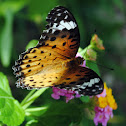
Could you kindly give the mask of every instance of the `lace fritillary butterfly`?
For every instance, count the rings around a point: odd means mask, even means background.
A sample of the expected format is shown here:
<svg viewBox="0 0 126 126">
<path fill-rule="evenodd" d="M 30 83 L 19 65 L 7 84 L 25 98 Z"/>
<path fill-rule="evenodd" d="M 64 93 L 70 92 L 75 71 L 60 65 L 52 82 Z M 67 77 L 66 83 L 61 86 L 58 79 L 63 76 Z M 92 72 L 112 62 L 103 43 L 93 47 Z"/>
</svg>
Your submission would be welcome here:
<svg viewBox="0 0 126 126">
<path fill-rule="evenodd" d="M 43 31 L 43 32 L 37 45 L 33 48 L 31 48 L 19 55 L 19 59 L 15 62 L 15 66 L 13 68 L 15 74 L 18 79 L 16 83 L 18 88 L 19 87 L 30 89 L 37 89 L 45 87 L 49 87 L 56 86 L 60 88 L 64 88 L 69 90 L 69 89 L 78 91 L 80 95 L 90 95 L 88 96 L 100 94 L 103 90 L 103 82 L 101 79 L 95 72 L 88 68 L 80 66 L 80 65 L 83 61 L 83 59 L 79 57 L 75 59 L 75 56 L 78 50 L 80 42 L 80 36 L 78 26 L 76 21 L 72 14 L 65 8 L 61 6 L 58 6 L 51 10 L 46 19 L 48 23 L 46 27 L 47 29 Z"/>
</svg>

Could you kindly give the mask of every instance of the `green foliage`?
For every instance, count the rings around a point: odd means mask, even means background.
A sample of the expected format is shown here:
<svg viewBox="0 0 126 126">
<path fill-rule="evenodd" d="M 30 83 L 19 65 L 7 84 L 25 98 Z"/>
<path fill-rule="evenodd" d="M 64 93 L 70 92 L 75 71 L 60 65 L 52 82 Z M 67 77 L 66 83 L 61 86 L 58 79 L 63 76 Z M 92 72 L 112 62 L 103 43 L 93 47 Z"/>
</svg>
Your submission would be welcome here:
<svg viewBox="0 0 126 126">
<path fill-rule="evenodd" d="M 71 124 L 71 123 L 75 124 L 79 124 L 82 118 L 83 111 L 82 110 L 83 107 L 92 106 L 91 102 L 89 99 L 89 97 L 82 97 L 81 100 L 82 100 L 84 104 L 81 103 L 79 106 L 78 102 L 79 101 L 66 103 L 63 101 L 57 101 L 55 100 L 49 104 L 41 106 L 42 107 L 32 107 L 28 108 L 40 95 L 44 93 L 47 88 L 44 88 L 40 90 L 36 91 L 37 90 L 32 90 L 24 99 L 21 103 L 21 104 L 16 100 L 13 98 L 8 82 L 7 77 L 2 73 L 0 73 L 0 120 L 3 124 L 7 124 L 9 126 L 16 125 L 20 125 L 24 120 L 24 118 L 25 116 L 27 121 L 26 126 L 34 126 L 40 125 L 44 126 L 45 124 L 51 126 L 59 125 L 63 126 L 65 124 L 66 126 Z"/>
<path fill-rule="evenodd" d="M 39 90 L 38 91 L 34 90 L 31 91 L 21 103 L 22 107 L 25 109 L 35 101 L 46 89 L 49 89 L 47 88 L 43 88 Z M 36 91 L 36 92 L 35 93 L 35 91 Z"/>
<path fill-rule="evenodd" d="M 86 67 L 87 65 L 90 69 L 94 70 L 100 77 L 100 74 L 97 63 L 92 61 L 88 61 L 87 59 L 86 63 Z"/>
<path fill-rule="evenodd" d="M 11 58 L 11 54 L 13 42 L 12 28 L 13 18 L 13 14 L 12 10 L 8 9 L 6 12 L 5 17 L 5 22 L 3 30 L 1 34 L 1 39 L 0 43 L 1 41 L 0 46 L 1 47 L 0 51 L 2 64 L 6 67 L 8 67 L 10 63 Z"/>
<path fill-rule="evenodd" d="M 0 15 L 4 16 L 6 14 L 7 10 L 10 10 L 14 13 L 18 12 L 21 8 L 22 10 L 22 6 L 23 8 L 24 6 L 27 2 L 27 0 L 18 1 L 10 0 L 5 0 L 7 1 L 2 2 L 4 1 L 0 1 Z"/>
<path fill-rule="evenodd" d="M 115 118 L 110 122 L 109 126 L 121 125 L 125 125 L 125 121 L 126 113 L 124 105 L 126 92 L 125 93 L 126 73 L 125 61 L 126 51 L 126 47 L 125 40 L 126 42 L 125 29 L 125 17 L 126 19 L 125 13 L 126 9 L 125 6 L 125 2 L 122 0 L 111 0 L 113 1 L 100 0 L 94 1 L 90 0 L 86 1 L 82 0 L 69 0 L 65 1 L 57 0 L 44 0 L 0 0 L 0 70 L 4 72 L 8 76 L 12 90 L 12 93 L 9 86 L 7 78 L 3 73 L 0 73 L 0 125 L 4 125 L 4 124 L 12 126 L 20 125 L 33 126 L 40 125 L 45 126 L 46 124 L 51 125 L 63 125 L 67 126 L 68 125 L 73 126 L 77 124 L 79 126 L 90 126 L 94 125 L 92 119 L 87 117 L 87 113 L 82 113 L 83 109 L 82 108 L 91 106 L 92 102 L 90 101 L 89 97 L 82 97 L 79 99 L 74 101 L 74 100 L 67 104 L 63 101 L 57 101 L 50 99 L 47 97 L 41 97 L 44 99 L 39 99 L 38 103 L 35 102 L 40 95 L 45 93 L 48 90 L 44 89 L 38 91 L 34 90 L 29 93 L 24 99 L 23 98 L 28 91 L 15 88 L 15 80 L 11 68 L 18 55 L 26 49 L 30 48 L 35 46 L 38 38 L 44 28 L 46 23 L 45 19 L 49 11 L 56 6 L 59 5 L 67 7 L 73 14 L 77 20 L 80 32 L 81 38 L 81 42 L 80 44 L 82 48 L 85 48 L 89 43 L 92 35 L 96 32 L 101 39 L 104 40 L 105 53 L 104 55 L 100 52 L 97 53 L 97 57 L 98 59 L 96 63 L 91 61 L 86 60 L 86 65 L 100 75 L 101 72 L 102 77 L 104 81 L 110 82 L 111 86 L 115 95 L 117 101 L 119 105 L 119 110 L 115 113 L 121 117 L 119 118 Z M 101 68 L 100 72 L 99 71 L 97 63 L 102 65 L 105 66 L 114 68 L 114 72 Z M 34 39 L 28 44 L 27 46 L 27 41 Z M 20 104 L 18 101 L 21 101 L 22 98 L 23 100 Z M 27 118 L 23 124 L 24 118 Z M 17 100 L 14 99 L 16 96 Z M 123 119 L 122 123 L 120 120 Z M 15 96 L 13 98 L 12 94 Z M 48 101 L 47 103 L 44 101 Z"/>
<path fill-rule="evenodd" d="M 0 72 L 0 121 L 9 126 L 16 125 L 20 125 L 24 120 L 24 115 L 25 115 L 24 111 L 17 100 L 14 99 L 11 93 L 9 85 L 7 78 L 4 74 Z"/>
<path fill-rule="evenodd" d="M 16 2 L 12 1 L 8 1 L 4 2 L 0 2 L 0 17 L 3 17 L 5 21 L 5 23 L 4 24 L 0 24 L 0 25 L 0 26 L 4 28 L 0 30 L 3 30 L 1 31 L 0 40 L 0 59 L 4 67 L 8 67 L 10 65 L 12 53 L 13 43 L 13 22 L 14 14 L 22 8 L 26 2 L 22 1 L 23 2 L 17 1 L 19 2 L 14 1 Z M 1 26 L 1 25 L 5 25 L 3 26 Z"/>
<path fill-rule="evenodd" d="M 90 97 L 88 96 L 84 96 L 80 98 L 81 101 L 87 103 L 90 101 Z"/>
<path fill-rule="evenodd" d="M 57 101 L 55 102 L 50 104 L 50 105 L 45 113 L 38 117 L 38 122 L 32 124 L 31 126 L 35 126 L 33 125 L 40 126 L 38 125 L 45 126 L 43 125 L 53 126 L 57 125 L 64 126 L 65 123 L 66 126 L 70 125 L 71 122 L 75 123 L 79 123 L 81 119 L 81 116 L 82 112 L 78 105 L 73 103 L 69 103 L 67 104 L 63 101 Z"/>
<path fill-rule="evenodd" d="M 26 47 L 26 51 L 28 49 L 36 46 L 38 42 L 38 40 L 31 40 Z"/>
<path fill-rule="evenodd" d="M 30 16 L 33 16 L 37 14 L 38 15 L 39 14 L 43 15 L 43 13 L 47 13 L 46 14 L 50 11 L 50 8 L 55 8 L 53 7 L 57 6 L 58 2 L 58 0 L 54 0 L 52 1 L 48 0 L 44 1 L 40 0 L 33 1 L 35 0 L 31 0 L 29 3 L 28 11 L 29 11 Z"/>
</svg>

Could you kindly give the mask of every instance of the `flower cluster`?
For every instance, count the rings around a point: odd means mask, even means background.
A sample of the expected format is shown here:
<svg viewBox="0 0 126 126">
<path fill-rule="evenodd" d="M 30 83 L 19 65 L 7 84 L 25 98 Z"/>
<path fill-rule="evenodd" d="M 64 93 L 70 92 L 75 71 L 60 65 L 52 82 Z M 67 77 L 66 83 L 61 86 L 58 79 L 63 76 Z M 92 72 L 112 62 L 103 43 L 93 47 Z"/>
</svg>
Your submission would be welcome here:
<svg viewBox="0 0 126 126">
<path fill-rule="evenodd" d="M 97 57 L 97 53 L 96 50 L 99 51 L 97 50 L 101 51 L 105 50 L 104 45 L 103 47 L 103 42 L 95 33 L 92 37 L 91 42 L 90 40 L 90 45 L 88 45 L 85 49 L 79 48 L 79 52 L 81 55 L 82 56 L 83 56 L 85 60 L 94 61 L 96 61 Z"/>
<path fill-rule="evenodd" d="M 56 87 L 52 87 L 53 89 L 53 94 L 51 96 L 55 99 L 60 99 L 60 96 L 65 96 L 66 98 L 66 103 L 70 100 L 75 98 L 79 98 L 80 96 L 78 93 L 78 92 L 70 90 L 62 89 Z"/>
<path fill-rule="evenodd" d="M 103 42 L 95 33 L 92 37 L 91 41 L 90 42 L 90 47 L 91 45 L 93 49 L 94 48 L 98 50 L 105 50 L 104 45 L 103 47 Z"/>
<path fill-rule="evenodd" d="M 117 108 L 117 103 L 116 103 L 114 98 L 112 94 L 112 89 L 107 87 L 105 82 L 104 85 L 104 92 L 103 90 L 102 94 L 96 96 L 98 101 L 97 100 L 97 105 L 94 110 L 95 110 L 95 114 L 94 121 L 95 125 L 98 125 L 98 123 L 102 123 L 103 126 L 106 126 L 109 119 L 113 117 L 113 110 L 116 110 Z"/>
</svg>

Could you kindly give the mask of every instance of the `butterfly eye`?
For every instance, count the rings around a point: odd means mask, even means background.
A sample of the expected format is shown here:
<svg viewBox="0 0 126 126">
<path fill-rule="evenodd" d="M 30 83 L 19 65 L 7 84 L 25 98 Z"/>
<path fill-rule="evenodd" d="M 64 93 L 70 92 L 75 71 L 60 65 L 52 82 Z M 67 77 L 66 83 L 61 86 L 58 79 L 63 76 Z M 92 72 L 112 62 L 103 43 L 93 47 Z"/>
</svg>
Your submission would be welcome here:
<svg viewBox="0 0 126 126">
<path fill-rule="evenodd" d="M 75 60 L 71 60 L 70 63 L 71 66 L 75 65 Z"/>
<path fill-rule="evenodd" d="M 79 57 L 76 58 L 78 65 L 82 65 L 84 60 L 83 58 Z"/>
</svg>

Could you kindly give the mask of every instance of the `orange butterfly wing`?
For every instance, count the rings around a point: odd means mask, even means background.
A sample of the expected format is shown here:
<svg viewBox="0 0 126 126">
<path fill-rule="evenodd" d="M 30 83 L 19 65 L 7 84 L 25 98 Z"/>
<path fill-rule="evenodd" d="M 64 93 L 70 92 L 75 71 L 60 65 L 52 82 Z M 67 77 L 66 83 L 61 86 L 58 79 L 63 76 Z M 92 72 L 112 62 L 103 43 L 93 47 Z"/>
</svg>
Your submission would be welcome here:
<svg viewBox="0 0 126 126">
<path fill-rule="evenodd" d="M 103 90 L 103 83 L 99 76 L 94 72 L 91 70 L 87 68 L 81 67 L 78 65 L 83 61 L 78 58 L 75 58 L 80 42 L 80 37 L 78 27 L 76 21 L 72 15 L 66 8 L 60 6 L 55 8 L 48 14 L 47 21 L 48 22 L 47 29 L 43 31 L 42 36 L 41 34 L 40 40 L 36 47 L 29 49 L 25 52 L 20 55 L 18 60 L 15 62 L 15 66 L 13 68 L 15 74 L 18 79 L 16 83 L 17 87 L 28 88 L 26 89 L 38 88 L 54 86 L 57 86 L 61 88 L 66 88 L 74 90 L 78 90 L 80 94 L 87 95 L 95 95 L 99 93 Z"/>
<path fill-rule="evenodd" d="M 20 86 L 25 85 L 27 78 L 32 76 L 37 77 L 40 72 L 42 75 L 42 71 L 44 71 L 43 73 L 48 70 L 51 70 L 53 67 L 53 71 L 57 71 L 56 70 L 59 66 L 56 66 L 58 64 L 59 64 L 69 59 L 74 58 L 77 52 L 79 45 L 79 39 L 80 39 L 79 35 L 79 31 L 75 20 L 71 13 L 69 11 L 62 7 L 56 7 L 49 13 L 47 18 L 48 24 L 46 27 L 49 29 L 45 30 L 44 30 L 40 38 L 39 42 L 36 47 L 29 49 L 25 52 L 20 55 L 18 60 L 15 62 L 15 66 L 13 68 L 15 75 L 19 78 L 16 84 Z M 57 67 L 54 70 L 54 65 L 55 66 Z M 65 15 L 65 19 L 63 21 L 63 19 Z M 39 87 L 37 86 L 35 85 L 35 87 Z M 51 20 L 50 18 L 51 15 Z"/>
<path fill-rule="evenodd" d="M 79 93 L 79 94 L 83 95 L 87 95 L 91 96 L 92 95 L 96 95 L 102 93 L 102 92 L 104 88 L 103 82 L 101 78 L 92 70 L 88 68 L 79 66 L 77 66 L 68 70 L 66 74 L 62 77 L 60 81 L 60 85 L 58 85 L 58 87 L 63 88 L 74 90 L 74 91 L 78 91 Z"/>
</svg>

